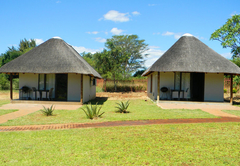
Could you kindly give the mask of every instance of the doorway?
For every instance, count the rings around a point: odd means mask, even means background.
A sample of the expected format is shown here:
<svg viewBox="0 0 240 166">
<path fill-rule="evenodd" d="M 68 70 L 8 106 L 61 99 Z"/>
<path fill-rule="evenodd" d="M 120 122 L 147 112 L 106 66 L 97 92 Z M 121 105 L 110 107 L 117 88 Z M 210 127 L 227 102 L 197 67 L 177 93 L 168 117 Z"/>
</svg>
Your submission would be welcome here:
<svg viewBox="0 0 240 166">
<path fill-rule="evenodd" d="M 68 74 L 56 74 L 56 84 L 55 82 L 56 86 L 55 84 L 56 89 L 55 94 L 55 99 L 59 101 L 67 101 L 67 86 L 68 78 Z"/>
<path fill-rule="evenodd" d="M 191 73 L 191 100 L 196 101 L 204 101 L 204 87 L 205 73 Z"/>
</svg>

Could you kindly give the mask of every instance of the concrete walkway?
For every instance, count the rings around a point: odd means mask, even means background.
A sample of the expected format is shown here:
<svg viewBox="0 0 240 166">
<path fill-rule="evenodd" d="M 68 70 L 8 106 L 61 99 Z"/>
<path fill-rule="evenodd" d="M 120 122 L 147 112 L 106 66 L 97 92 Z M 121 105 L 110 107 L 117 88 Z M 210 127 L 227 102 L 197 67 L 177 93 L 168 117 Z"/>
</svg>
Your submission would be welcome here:
<svg viewBox="0 0 240 166">
<path fill-rule="evenodd" d="M 231 105 L 228 103 L 213 103 L 189 102 L 161 102 L 157 105 L 163 109 L 200 109 L 213 115 L 221 117 L 227 117 L 236 118 L 240 118 L 239 116 L 234 115 L 223 112 L 222 110 L 239 110 L 240 112 L 240 107 L 235 106 Z"/>
<path fill-rule="evenodd" d="M 0 116 L 0 124 L 3 123 L 7 122 L 9 120 L 15 119 L 19 117 L 24 116 L 31 113 L 35 112 L 41 109 L 43 109 L 43 106 L 47 107 L 45 108 L 51 107 L 51 104 L 14 104 L 10 103 L 10 104 L 3 105 L 0 109 L 6 109 L 4 110 L 11 109 L 17 109 L 19 110 L 8 114 L 7 114 Z M 54 104 L 55 109 L 59 109 L 74 110 L 82 106 L 80 105 L 58 105 Z"/>
</svg>

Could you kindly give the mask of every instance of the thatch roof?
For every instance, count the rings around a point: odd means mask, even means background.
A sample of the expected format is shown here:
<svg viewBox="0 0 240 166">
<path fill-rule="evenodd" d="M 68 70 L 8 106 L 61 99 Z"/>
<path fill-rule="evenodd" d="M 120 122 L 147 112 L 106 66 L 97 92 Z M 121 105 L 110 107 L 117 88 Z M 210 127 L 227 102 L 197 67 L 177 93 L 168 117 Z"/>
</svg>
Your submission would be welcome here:
<svg viewBox="0 0 240 166">
<path fill-rule="evenodd" d="M 98 78 L 101 78 L 100 74 L 91 67 L 79 54 L 75 49 L 60 38 L 51 38 L 45 42 L 26 53 L 11 61 L 0 68 L 0 73 L 42 73 L 46 74 L 51 73 L 71 73 L 91 75 Z"/>
<path fill-rule="evenodd" d="M 211 73 L 215 73 L 236 74 L 240 74 L 240 68 L 236 65 L 219 54 L 210 48 L 199 40 L 193 36 L 189 34 L 185 34 L 168 50 L 150 67 L 141 75 L 146 76 L 150 73 L 155 71 L 160 72 L 192 72 Z"/>
</svg>

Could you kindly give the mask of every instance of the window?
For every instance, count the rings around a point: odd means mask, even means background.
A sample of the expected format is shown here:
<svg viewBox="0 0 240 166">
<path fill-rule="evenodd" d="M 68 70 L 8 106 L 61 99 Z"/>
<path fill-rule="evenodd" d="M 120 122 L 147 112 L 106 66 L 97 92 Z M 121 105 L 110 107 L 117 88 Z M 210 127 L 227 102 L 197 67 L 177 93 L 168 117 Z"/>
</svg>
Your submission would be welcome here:
<svg viewBox="0 0 240 166">
<path fill-rule="evenodd" d="M 52 88 L 56 89 L 55 88 L 55 74 L 39 74 L 38 81 L 38 89 L 41 90 L 50 90 Z"/>
<path fill-rule="evenodd" d="M 97 79 L 93 78 L 93 86 L 96 86 L 96 80 Z"/>
<path fill-rule="evenodd" d="M 182 73 L 178 72 L 176 72 L 174 76 L 174 90 L 180 90 L 181 85 L 181 81 Z"/>
<path fill-rule="evenodd" d="M 38 89 L 41 90 L 46 90 L 46 74 L 39 74 L 38 85 Z"/>
</svg>

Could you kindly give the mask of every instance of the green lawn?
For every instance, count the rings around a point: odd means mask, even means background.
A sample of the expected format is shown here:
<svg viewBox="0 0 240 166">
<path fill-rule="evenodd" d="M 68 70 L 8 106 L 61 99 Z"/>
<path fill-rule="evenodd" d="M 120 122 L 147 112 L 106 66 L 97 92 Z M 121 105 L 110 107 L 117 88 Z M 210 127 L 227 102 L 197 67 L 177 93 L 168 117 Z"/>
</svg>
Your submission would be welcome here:
<svg viewBox="0 0 240 166">
<path fill-rule="evenodd" d="M 240 116 L 240 110 L 221 110 L 224 112 L 238 116 Z"/>
<path fill-rule="evenodd" d="M 0 165 L 6 166 L 17 165 L 82 165 L 205 165 L 240 165 L 240 154 L 239 150 L 240 140 L 240 123 L 207 123 L 203 124 L 190 124 L 158 125 L 137 126 L 123 127 L 93 128 L 81 129 L 59 130 L 33 131 L 17 132 L 2 132 L 0 139 Z"/>
<path fill-rule="evenodd" d="M 6 114 L 17 111 L 19 110 L 12 110 L 14 109 L 6 110 L 0 109 L 0 111 L 0 116 Z M 10 103 L 10 100 L 0 100 L 0 108 L 1 108 L 2 105 Z"/>
<path fill-rule="evenodd" d="M 10 102 L 10 100 L 0 100 L 0 107 L 5 104 L 9 104 Z"/>
<path fill-rule="evenodd" d="M 0 109 L 0 116 L 6 114 L 17 111 L 19 110 L 12 109 L 6 110 Z"/>
<path fill-rule="evenodd" d="M 165 110 L 158 107 L 153 102 L 149 100 L 147 101 L 138 99 L 140 100 L 131 100 L 129 108 L 130 113 L 125 114 L 117 113 L 115 107 L 117 101 L 110 100 L 104 101 L 99 101 L 100 104 L 104 104 L 101 111 L 104 111 L 103 117 L 95 120 L 89 120 L 81 109 L 73 110 L 54 110 L 54 116 L 45 116 L 39 111 L 29 115 L 12 120 L 0 125 L 27 125 L 36 124 L 71 123 L 82 123 L 110 121 L 134 120 L 155 119 L 169 119 L 192 118 L 215 118 L 217 117 L 205 112 L 198 110 L 188 110 L 184 109 L 176 110 Z M 93 101 L 93 103 L 95 102 L 97 101 Z"/>
</svg>

